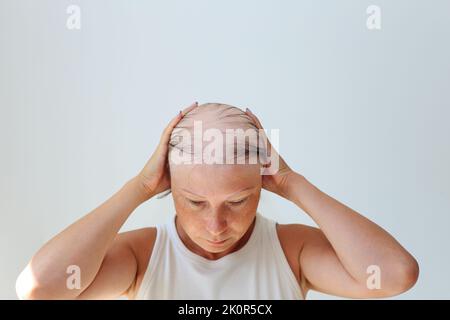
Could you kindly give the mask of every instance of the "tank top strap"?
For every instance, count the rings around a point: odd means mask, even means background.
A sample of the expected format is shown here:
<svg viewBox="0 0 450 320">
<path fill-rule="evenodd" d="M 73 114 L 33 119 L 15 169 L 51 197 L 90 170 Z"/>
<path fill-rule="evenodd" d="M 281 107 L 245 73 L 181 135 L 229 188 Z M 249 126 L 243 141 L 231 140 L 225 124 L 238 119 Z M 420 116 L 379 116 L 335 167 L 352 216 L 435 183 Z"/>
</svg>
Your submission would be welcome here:
<svg viewBox="0 0 450 320">
<path fill-rule="evenodd" d="M 261 224 L 264 231 L 260 233 L 264 239 L 264 244 L 268 246 L 273 253 L 274 261 L 276 261 L 279 266 L 280 270 L 283 270 L 287 278 L 287 283 L 291 284 L 291 289 L 299 293 L 304 300 L 304 295 L 303 291 L 296 278 L 290 266 L 283 249 L 278 235 L 277 228 L 277 223 L 275 220 L 265 217 L 261 220 L 265 220 Z M 302 276 L 300 281 L 304 280 Z"/>
</svg>

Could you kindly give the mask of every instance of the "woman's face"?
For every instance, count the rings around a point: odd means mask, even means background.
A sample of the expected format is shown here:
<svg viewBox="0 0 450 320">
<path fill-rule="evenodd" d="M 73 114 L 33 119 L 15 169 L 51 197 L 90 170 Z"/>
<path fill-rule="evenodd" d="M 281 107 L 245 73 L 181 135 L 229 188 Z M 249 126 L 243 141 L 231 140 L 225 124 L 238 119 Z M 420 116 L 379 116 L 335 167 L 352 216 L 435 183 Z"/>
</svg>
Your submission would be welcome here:
<svg viewBox="0 0 450 320">
<path fill-rule="evenodd" d="M 260 166 L 256 164 L 233 164 L 229 165 L 219 164 L 184 165 L 171 166 L 171 188 L 177 215 L 177 226 L 181 238 L 191 250 L 209 257 L 217 257 L 213 254 L 231 252 L 239 245 L 238 241 L 246 234 L 254 219 L 260 198 L 261 186 Z"/>
</svg>

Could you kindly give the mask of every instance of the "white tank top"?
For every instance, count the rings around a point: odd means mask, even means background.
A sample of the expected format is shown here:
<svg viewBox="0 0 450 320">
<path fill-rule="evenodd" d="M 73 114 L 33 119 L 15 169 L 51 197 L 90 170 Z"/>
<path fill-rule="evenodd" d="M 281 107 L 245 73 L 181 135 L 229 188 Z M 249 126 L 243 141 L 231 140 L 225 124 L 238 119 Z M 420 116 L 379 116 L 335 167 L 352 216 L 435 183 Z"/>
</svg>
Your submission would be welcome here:
<svg viewBox="0 0 450 320">
<path fill-rule="evenodd" d="M 222 299 L 226 300 L 233 299 L 303 299 L 303 295 L 295 276 L 289 265 L 279 241 L 276 229 L 276 222 L 263 216 L 257 211 L 255 224 L 251 235 L 245 245 L 238 250 L 216 260 L 209 260 L 190 251 L 181 240 L 175 227 L 175 215 L 168 223 L 156 226 L 157 234 L 153 249 L 148 266 L 135 299 Z"/>
</svg>

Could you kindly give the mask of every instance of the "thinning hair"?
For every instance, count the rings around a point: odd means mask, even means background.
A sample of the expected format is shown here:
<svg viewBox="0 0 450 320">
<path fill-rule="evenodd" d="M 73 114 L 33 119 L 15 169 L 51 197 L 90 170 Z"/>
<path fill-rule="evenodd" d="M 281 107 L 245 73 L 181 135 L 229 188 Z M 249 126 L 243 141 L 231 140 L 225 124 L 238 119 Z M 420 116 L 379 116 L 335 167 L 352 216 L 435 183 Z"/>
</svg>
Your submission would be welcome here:
<svg viewBox="0 0 450 320">
<path fill-rule="evenodd" d="M 226 151 L 222 153 L 221 163 L 225 165 L 242 164 L 250 164 L 261 163 L 260 160 L 267 161 L 266 145 L 259 142 L 259 130 L 256 126 L 253 121 L 244 111 L 237 107 L 230 105 L 219 103 L 205 103 L 197 107 L 188 113 L 183 117 L 172 131 L 169 143 L 169 150 L 168 154 L 170 167 L 174 164 L 170 161 L 175 151 L 179 154 L 191 156 L 195 159 L 203 159 L 205 148 L 193 148 L 194 144 L 194 136 L 199 132 L 194 132 L 195 128 L 195 123 L 201 122 L 201 127 L 202 133 L 211 129 L 221 133 L 226 138 L 221 147 Z M 240 132 L 243 136 L 243 141 L 236 136 L 232 137 L 231 146 L 230 143 L 230 132 Z M 171 191 L 169 188 L 163 195 L 157 197 L 160 198 L 167 196 Z M 251 162 L 251 159 L 256 159 L 256 162 Z M 230 159 L 234 162 L 229 164 Z M 236 142 L 234 138 L 238 138 Z"/>
</svg>

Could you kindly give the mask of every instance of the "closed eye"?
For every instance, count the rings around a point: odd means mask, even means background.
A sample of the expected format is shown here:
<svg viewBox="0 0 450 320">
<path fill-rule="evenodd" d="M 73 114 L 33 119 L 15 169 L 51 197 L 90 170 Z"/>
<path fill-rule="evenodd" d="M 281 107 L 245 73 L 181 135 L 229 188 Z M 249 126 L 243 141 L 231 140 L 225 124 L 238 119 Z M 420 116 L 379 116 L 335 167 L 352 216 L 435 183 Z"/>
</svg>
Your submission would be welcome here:
<svg viewBox="0 0 450 320">
<path fill-rule="evenodd" d="M 236 201 L 228 202 L 232 205 L 239 205 L 243 203 L 248 199 L 246 198 L 242 199 L 238 201 Z"/>
<path fill-rule="evenodd" d="M 189 200 L 190 203 L 196 206 L 199 206 L 205 202 L 201 201 L 197 201 Z"/>
<path fill-rule="evenodd" d="M 242 199 L 238 201 L 230 201 L 229 203 L 232 205 L 239 205 L 244 203 L 247 199 L 248 198 L 243 198 L 245 199 Z M 195 206 L 199 206 L 205 203 L 203 202 L 205 201 L 196 201 L 188 199 L 191 204 Z"/>
</svg>

